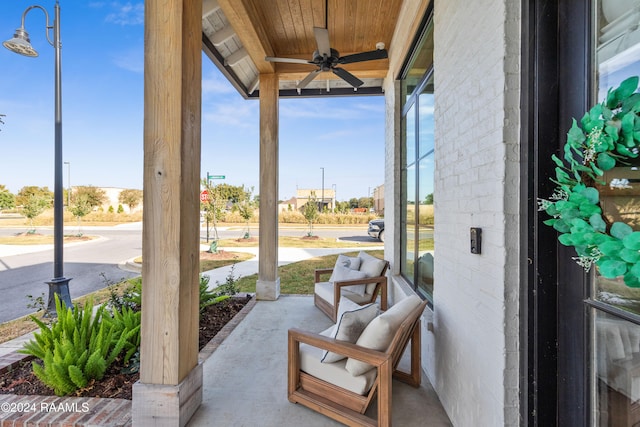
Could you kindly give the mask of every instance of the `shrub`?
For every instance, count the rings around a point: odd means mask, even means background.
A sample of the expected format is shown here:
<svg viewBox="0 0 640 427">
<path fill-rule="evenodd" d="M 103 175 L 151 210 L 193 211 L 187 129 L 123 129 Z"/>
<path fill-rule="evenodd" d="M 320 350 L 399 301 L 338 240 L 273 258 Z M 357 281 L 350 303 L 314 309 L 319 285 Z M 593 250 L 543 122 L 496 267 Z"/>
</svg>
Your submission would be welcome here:
<svg viewBox="0 0 640 427">
<path fill-rule="evenodd" d="M 71 308 L 66 308 L 55 294 L 57 319 L 50 326 L 31 316 L 41 329 L 33 335 L 35 339 L 28 342 L 20 352 L 31 355 L 39 359 L 32 362 L 33 372 L 44 384 L 53 389 L 56 395 L 61 396 L 71 393 L 77 389 L 85 387 L 93 380 L 100 380 L 112 362 L 126 349 L 126 356 L 131 357 L 130 352 L 132 343 L 139 342 L 140 327 L 139 316 L 135 325 L 136 317 L 129 313 L 116 318 L 110 318 L 103 304 L 92 317 L 93 304 L 90 299 L 82 310 L 77 304 Z"/>
<path fill-rule="evenodd" d="M 215 290 L 217 289 L 211 290 L 208 289 L 208 285 L 210 280 L 210 277 L 206 275 L 201 275 L 199 285 L 200 296 L 199 303 L 199 310 L 201 315 L 207 307 L 225 300 L 231 297 L 228 295 L 222 295 Z"/>
<path fill-rule="evenodd" d="M 233 296 L 239 292 L 239 289 L 237 283 L 237 279 L 234 275 L 235 264 L 232 264 L 230 271 L 226 278 L 223 284 L 216 282 L 216 286 L 215 291 L 217 295 L 224 295 Z"/>
<path fill-rule="evenodd" d="M 142 278 L 140 276 L 126 280 L 124 283 L 125 288 L 121 293 L 119 289 L 121 284 L 108 286 L 110 294 L 109 300 L 107 302 L 107 307 L 112 314 L 114 310 L 121 311 L 126 307 L 139 312 L 141 305 L 141 300 Z M 103 280 L 107 280 L 102 272 Z"/>
</svg>

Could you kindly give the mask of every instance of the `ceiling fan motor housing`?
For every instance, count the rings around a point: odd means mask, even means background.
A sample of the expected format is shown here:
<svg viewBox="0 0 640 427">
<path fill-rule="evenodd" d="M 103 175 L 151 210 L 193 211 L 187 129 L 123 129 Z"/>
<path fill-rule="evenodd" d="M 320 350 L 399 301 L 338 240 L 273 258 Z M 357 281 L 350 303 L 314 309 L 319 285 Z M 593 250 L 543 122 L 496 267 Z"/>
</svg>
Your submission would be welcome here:
<svg viewBox="0 0 640 427">
<path fill-rule="evenodd" d="M 338 62 L 339 56 L 339 52 L 331 47 L 330 51 L 332 56 L 324 58 L 317 49 L 313 53 L 313 57 L 312 62 L 317 65 L 321 67 L 322 71 L 330 71 L 331 67 L 335 66 Z"/>
</svg>

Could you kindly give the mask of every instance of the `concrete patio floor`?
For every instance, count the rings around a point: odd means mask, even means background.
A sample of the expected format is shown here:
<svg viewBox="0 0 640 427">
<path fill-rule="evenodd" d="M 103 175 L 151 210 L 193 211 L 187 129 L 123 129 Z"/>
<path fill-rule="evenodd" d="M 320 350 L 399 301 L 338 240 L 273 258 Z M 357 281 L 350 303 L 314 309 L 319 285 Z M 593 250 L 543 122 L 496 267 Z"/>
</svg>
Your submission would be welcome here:
<svg viewBox="0 0 640 427">
<path fill-rule="evenodd" d="M 209 358 L 204 361 L 203 369 L 204 375 L 203 402 L 188 424 L 189 427 L 204 426 L 245 426 L 316 427 L 337 426 L 342 425 L 303 406 L 290 403 L 287 398 L 287 329 L 294 327 L 317 332 L 326 329 L 332 322 L 314 306 L 312 297 L 283 295 L 276 301 L 258 301 L 253 308 Z M 418 389 L 397 381 L 393 382 L 393 425 L 403 427 L 452 426 L 427 378 L 423 374 L 422 386 Z M 374 415 L 376 407 L 374 401 L 369 409 Z"/>
</svg>

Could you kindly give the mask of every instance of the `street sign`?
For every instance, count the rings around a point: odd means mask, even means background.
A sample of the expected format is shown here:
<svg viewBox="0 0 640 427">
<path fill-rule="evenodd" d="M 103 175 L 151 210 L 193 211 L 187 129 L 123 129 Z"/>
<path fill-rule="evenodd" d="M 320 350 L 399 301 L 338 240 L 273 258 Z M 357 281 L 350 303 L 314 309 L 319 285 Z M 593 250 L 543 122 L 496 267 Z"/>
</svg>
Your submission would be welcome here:
<svg viewBox="0 0 640 427">
<path fill-rule="evenodd" d="M 206 190 L 202 190 L 200 194 L 200 201 L 203 202 L 207 202 L 209 199 L 209 195 L 207 190 L 205 189 Z"/>
<path fill-rule="evenodd" d="M 207 175 L 207 178 L 208 180 L 213 179 L 225 179 L 225 175 Z"/>
</svg>

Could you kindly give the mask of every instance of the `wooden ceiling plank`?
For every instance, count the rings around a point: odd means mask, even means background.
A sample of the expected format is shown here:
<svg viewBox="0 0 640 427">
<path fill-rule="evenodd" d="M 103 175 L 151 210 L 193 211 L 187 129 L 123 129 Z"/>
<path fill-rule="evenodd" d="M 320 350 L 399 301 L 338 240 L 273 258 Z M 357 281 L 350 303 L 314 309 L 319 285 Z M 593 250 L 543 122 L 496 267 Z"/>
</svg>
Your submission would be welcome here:
<svg viewBox="0 0 640 427">
<path fill-rule="evenodd" d="M 300 0 L 293 0 L 289 2 L 290 7 L 289 11 L 291 15 L 293 37 L 296 42 L 298 52 L 299 51 L 303 51 L 308 47 L 309 43 L 307 40 L 310 33 L 309 29 L 306 28 L 304 20 L 304 15 L 309 13 L 309 10 L 303 10 L 304 6 Z M 309 58 L 311 58 L 312 49 L 309 52 Z"/>
<path fill-rule="evenodd" d="M 338 50 L 342 55 L 342 51 L 350 50 L 346 45 L 346 41 L 343 37 L 347 27 L 344 16 L 345 4 L 348 2 L 330 0 L 328 4 L 329 11 L 328 12 L 329 32 L 331 44 L 333 48 Z"/>
<path fill-rule="evenodd" d="M 264 60 L 265 56 L 273 56 L 273 49 L 269 42 L 269 37 L 255 8 L 250 0 L 218 0 L 219 5 L 227 19 L 236 32 L 246 50 L 260 73 L 275 73 L 275 68 L 274 64 Z"/>
<path fill-rule="evenodd" d="M 259 1 L 254 4 L 259 14 L 262 18 L 263 25 L 269 36 L 271 45 L 274 51 L 275 56 L 282 56 L 286 54 L 286 51 L 283 52 L 283 48 L 286 49 L 287 43 L 287 36 L 283 22 L 283 17 L 280 12 L 280 7 L 276 1 L 271 2 Z M 287 0 L 278 0 L 280 2 Z"/>
</svg>

